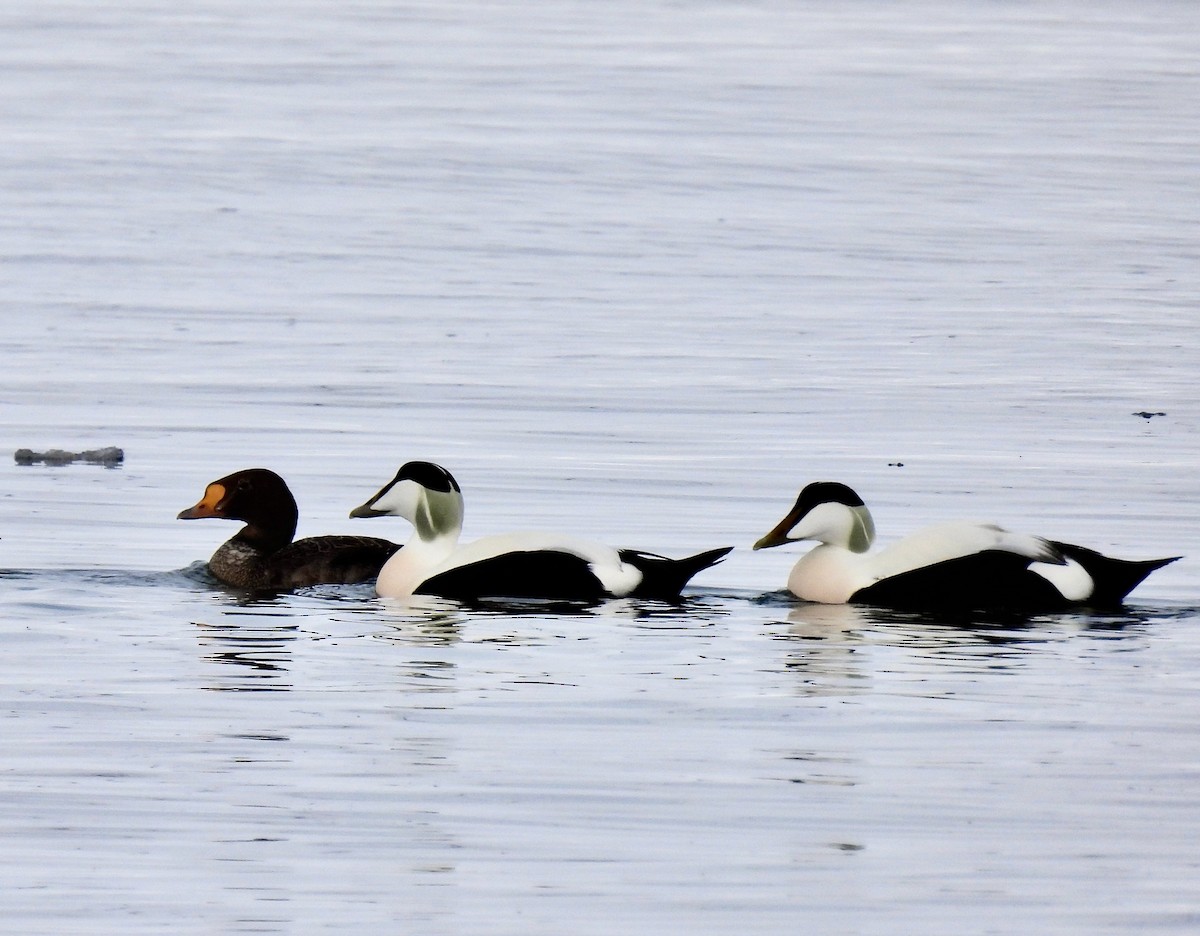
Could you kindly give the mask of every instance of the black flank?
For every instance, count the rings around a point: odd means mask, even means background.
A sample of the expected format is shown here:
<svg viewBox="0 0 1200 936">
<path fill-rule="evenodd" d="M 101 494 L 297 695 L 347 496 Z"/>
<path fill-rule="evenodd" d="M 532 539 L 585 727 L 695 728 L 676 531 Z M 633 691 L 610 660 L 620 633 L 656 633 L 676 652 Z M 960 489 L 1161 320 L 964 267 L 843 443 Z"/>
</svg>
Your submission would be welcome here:
<svg viewBox="0 0 1200 936">
<path fill-rule="evenodd" d="M 518 598 L 597 601 L 609 596 L 587 562 L 575 555 L 553 550 L 532 550 L 511 552 L 445 571 L 425 580 L 416 590 L 417 594 L 431 595 L 467 602 L 488 598 Z"/>
</svg>

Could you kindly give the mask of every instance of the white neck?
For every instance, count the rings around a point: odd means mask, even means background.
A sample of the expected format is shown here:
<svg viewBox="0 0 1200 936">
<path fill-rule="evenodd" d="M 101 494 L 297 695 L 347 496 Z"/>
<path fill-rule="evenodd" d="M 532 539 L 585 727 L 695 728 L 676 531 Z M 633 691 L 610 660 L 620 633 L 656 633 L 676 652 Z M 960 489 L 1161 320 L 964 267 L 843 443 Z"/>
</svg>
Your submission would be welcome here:
<svg viewBox="0 0 1200 936">
<path fill-rule="evenodd" d="M 376 592 L 382 597 L 409 597 L 432 570 L 438 566 L 454 552 L 459 538 L 459 529 L 426 539 L 415 533 L 401 549 L 394 554 L 381 569 L 376 582 Z"/>
<path fill-rule="evenodd" d="M 380 571 L 376 584 L 376 592 L 383 597 L 409 597 L 429 574 L 455 551 L 462 528 L 463 504 L 461 494 L 456 490 L 444 492 L 431 491 L 407 479 L 394 485 L 374 502 L 375 510 L 403 517 L 413 524 L 413 533 L 405 545 L 390 558 Z"/>
</svg>

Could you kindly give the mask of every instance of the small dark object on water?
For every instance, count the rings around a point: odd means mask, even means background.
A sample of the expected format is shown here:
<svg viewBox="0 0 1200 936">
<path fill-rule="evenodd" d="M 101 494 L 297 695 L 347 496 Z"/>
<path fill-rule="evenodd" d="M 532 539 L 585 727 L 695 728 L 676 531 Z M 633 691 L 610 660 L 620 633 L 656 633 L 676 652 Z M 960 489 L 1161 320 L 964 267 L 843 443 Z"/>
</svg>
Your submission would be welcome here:
<svg viewBox="0 0 1200 936">
<path fill-rule="evenodd" d="M 1163 416 L 1168 415 L 1164 412 L 1159 412 L 1139 411 L 1131 414 L 1148 420 L 1154 417 Z"/>
<path fill-rule="evenodd" d="M 35 452 L 30 449 L 20 449 L 16 451 L 14 457 L 17 464 L 24 465 L 32 465 L 38 463 L 57 466 L 70 464 L 77 461 L 99 464 L 109 467 L 114 467 L 122 463 L 124 459 L 123 449 L 113 446 L 103 448 L 76 453 L 57 449 L 53 449 L 42 452 Z"/>
</svg>

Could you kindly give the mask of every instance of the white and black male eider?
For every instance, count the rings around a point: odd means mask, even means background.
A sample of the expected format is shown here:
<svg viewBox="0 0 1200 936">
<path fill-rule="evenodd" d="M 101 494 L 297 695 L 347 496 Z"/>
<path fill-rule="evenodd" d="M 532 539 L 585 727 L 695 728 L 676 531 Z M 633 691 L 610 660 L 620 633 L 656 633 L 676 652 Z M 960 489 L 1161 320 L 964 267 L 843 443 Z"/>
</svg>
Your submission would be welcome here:
<svg viewBox="0 0 1200 936">
<path fill-rule="evenodd" d="M 911 609 L 987 609 L 1056 610 L 1074 606 L 1101 607 L 1120 605 L 1128 593 L 1155 570 L 1180 557 L 1132 562 L 1109 558 L 1087 548 L 1008 531 L 993 525 L 956 521 L 919 531 L 876 553 L 867 554 L 875 538 L 874 522 L 862 499 L 848 486 L 834 482 L 815 482 L 804 487 L 790 512 L 752 547 L 756 550 L 805 539 L 819 542 L 795 564 L 788 578 L 788 590 L 803 600 L 832 604 L 852 603 Z"/>
<path fill-rule="evenodd" d="M 352 535 L 329 535 L 293 540 L 298 521 L 297 503 L 283 479 L 271 470 L 258 468 L 239 471 L 208 484 L 200 502 L 178 514 L 178 519 L 219 518 L 242 521 L 247 524 L 217 550 L 208 562 L 210 573 L 220 581 L 237 588 L 279 591 L 319 584 L 349 584 L 373 580 L 386 561 L 400 546 L 383 539 Z"/>
<path fill-rule="evenodd" d="M 719 562 L 733 547 L 724 547 L 677 560 L 629 549 L 616 549 L 602 544 L 559 534 L 530 532 L 488 536 L 459 546 L 465 505 L 459 485 L 449 471 L 432 463 L 416 461 L 404 464 L 393 479 L 364 504 L 351 511 L 350 517 L 401 516 L 414 525 L 413 535 L 380 571 L 376 586 L 379 596 L 393 598 L 421 594 L 466 601 L 488 598 L 544 599 L 589 601 L 626 597 L 674 600 L 694 574 Z"/>
</svg>

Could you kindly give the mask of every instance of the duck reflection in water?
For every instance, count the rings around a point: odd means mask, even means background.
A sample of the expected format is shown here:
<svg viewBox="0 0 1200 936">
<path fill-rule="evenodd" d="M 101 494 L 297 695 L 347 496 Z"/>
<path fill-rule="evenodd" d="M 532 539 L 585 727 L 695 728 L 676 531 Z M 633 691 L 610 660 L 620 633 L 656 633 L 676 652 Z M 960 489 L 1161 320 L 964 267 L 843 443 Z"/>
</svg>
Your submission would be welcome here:
<svg viewBox="0 0 1200 936">
<path fill-rule="evenodd" d="M 299 628 L 293 624 L 280 623 L 273 626 L 253 626 L 238 624 L 211 624 L 197 623 L 200 647 L 207 651 L 204 657 L 206 661 L 222 664 L 219 683 L 205 687 L 217 691 L 285 691 L 293 687 L 286 680 L 292 655 L 292 647 L 299 633 Z"/>
<path fill-rule="evenodd" d="M 894 665 L 927 667 L 931 660 L 963 673 L 977 674 L 1019 669 L 1034 655 L 1059 645 L 1062 641 L 1082 634 L 1104 640 L 1144 640 L 1144 625 L 1177 617 L 1178 611 L 1127 608 L 1111 614 L 1064 612 L 1036 615 L 1003 612 L 947 613 L 906 611 L 858 605 L 789 604 L 784 625 L 774 636 L 788 647 L 783 662 L 784 669 L 803 680 L 796 690 L 804 695 L 841 696 L 881 690 L 875 683 L 880 672 L 894 673 Z M 898 652 L 908 661 L 881 667 L 877 653 Z"/>
</svg>

